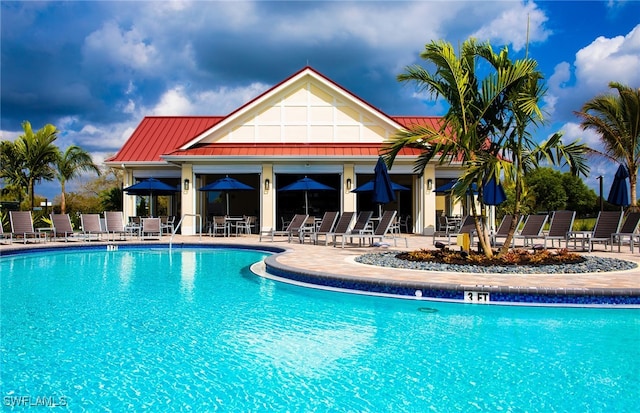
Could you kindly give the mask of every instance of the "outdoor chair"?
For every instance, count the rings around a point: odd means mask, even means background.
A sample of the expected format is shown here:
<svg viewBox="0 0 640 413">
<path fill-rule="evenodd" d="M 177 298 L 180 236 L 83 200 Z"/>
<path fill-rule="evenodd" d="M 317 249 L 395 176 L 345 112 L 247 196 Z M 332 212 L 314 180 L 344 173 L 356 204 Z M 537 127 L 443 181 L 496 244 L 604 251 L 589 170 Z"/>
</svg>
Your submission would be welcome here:
<svg viewBox="0 0 640 413">
<path fill-rule="evenodd" d="M 317 231 L 313 234 L 312 239 L 314 244 L 318 244 L 320 236 L 325 236 L 325 246 L 327 246 L 330 236 L 335 244 L 336 236 L 342 236 L 348 233 L 349 229 L 354 218 L 356 214 L 355 212 L 343 212 L 335 225 L 330 232 L 323 232 Z"/>
<path fill-rule="evenodd" d="M 235 226 L 236 232 L 236 236 L 241 233 L 248 235 L 252 233 L 255 226 L 256 216 L 248 216 L 244 215 L 242 221 L 237 222 Z"/>
<path fill-rule="evenodd" d="M 108 240 L 115 240 L 116 236 L 118 236 L 120 240 L 126 240 L 127 235 L 132 233 L 128 231 L 124 224 L 123 211 L 105 211 L 104 214 L 107 237 Z"/>
<path fill-rule="evenodd" d="M 533 240 L 537 238 L 539 239 L 543 238 L 542 232 L 548 219 L 548 214 L 532 214 L 526 216 L 522 229 L 513 236 L 512 247 L 516 248 L 516 240 L 520 239 L 523 240 L 523 247 L 529 246 L 529 242 L 533 243 Z"/>
<path fill-rule="evenodd" d="M 46 241 L 46 232 L 36 232 L 34 229 L 31 211 L 9 211 L 11 226 L 11 235 L 15 238 L 22 238 L 24 243 L 26 244 L 29 237 L 38 242 L 43 240 Z"/>
<path fill-rule="evenodd" d="M 491 245 L 495 247 L 498 242 L 498 238 L 506 238 L 508 236 L 509 232 L 514 216 L 510 214 L 506 214 L 501 221 L 496 231 L 490 235 Z M 520 219 L 516 225 L 516 230 L 520 223 Z"/>
<path fill-rule="evenodd" d="M 391 226 L 395 219 L 397 212 L 395 211 L 385 211 L 382 216 L 378 224 L 372 233 L 366 232 L 358 234 L 351 233 L 348 236 L 353 244 L 353 238 L 358 238 L 362 240 L 370 239 L 370 246 L 375 245 L 375 240 L 378 238 L 381 245 L 384 239 L 391 237 L 394 241 L 394 246 L 397 246 L 397 238 L 390 233 Z M 345 236 L 342 237 L 342 248 L 344 248 L 346 240 Z M 406 246 L 408 247 L 408 241 L 405 237 Z M 361 241 L 358 245 L 362 245 Z"/>
<path fill-rule="evenodd" d="M 449 237 L 449 234 L 456 232 L 457 228 L 456 224 L 452 221 L 445 215 L 438 215 L 438 230 L 433 233 L 433 242 L 435 243 L 436 236 L 442 236 Z"/>
<path fill-rule="evenodd" d="M 458 235 L 468 234 L 470 241 L 470 246 L 473 242 L 473 234 L 475 231 L 475 221 L 474 217 L 470 215 L 466 215 L 462 220 L 459 228 L 455 231 L 450 231 L 444 235 L 447 239 L 447 243 L 449 246 L 452 242 L 451 240 L 454 236 L 457 240 Z M 433 242 L 435 246 L 435 233 Z"/>
<path fill-rule="evenodd" d="M 630 212 L 627 216 L 619 231 L 611 234 L 611 249 L 613 252 L 613 246 L 615 242 L 618 246 L 618 252 L 620 252 L 621 244 L 627 239 L 629 240 L 630 250 L 632 254 L 634 251 L 634 242 L 638 235 L 637 231 L 638 225 L 640 221 L 640 212 Z"/>
<path fill-rule="evenodd" d="M 70 238 L 77 238 L 78 233 L 74 231 L 72 225 L 71 220 L 69 214 L 54 214 L 50 214 L 52 227 L 52 234 L 53 238 L 64 237 L 65 242 L 68 242 Z"/>
<path fill-rule="evenodd" d="M 13 241 L 13 237 L 11 233 L 5 233 L 3 227 L 1 220 L 0 223 L 0 239 L 6 240 L 4 239 L 9 239 L 9 243 L 12 243 Z"/>
<path fill-rule="evenodd" d="M 162 236 L 162 226 L 160 218 L 142 218 L 142 225 L 140 231 L 140 240 L 149 239 L 155 239 L 160 240 Z"/>
<path fill-rule="evenodd" d="M 314 231 L 310 231 L 302 232 L 302 242 L 304 243 L 305 238 L 308 236 L 311 242 L 316 243 L 315 238 L 317 234 L 321 234 L 326 235 L 330 233 L 335 225 L 338 218 L 339 212 L 337 211 L 330 211 L 324 213 L 322 218 L 317 227 Z"/>
<path fill-rule="evenodd" d="M 81 220 L 82 234 L 85 240 L 90 240 L 94 235 L 96 240 L 100 240 L 103 234 L 106 234 L 106 231 L 102 229 L 100 214 L 81 214 Z"/>
<path fill-rule="evenodd" d="M 286 236 L 289 242 L 291 242 L 291 240 L 294 235 L 299 238 L 301 229 L 306 222 L 309 215 L 303 214 L 296 214 L 292 219 L 287 227 L 283 230 L 279 231 L 272 228 L 263 228 L 260 234 L 259 240 L 262 241 L 262 236 L 270 237 L 273 243 L 275 236 Z"/>
<path fill-rule="evenodd" d="M 209 225 L 209 232 L 208 230 L 210 236 L 215 236 L 221 233 L 225 238 L 230 232 L 230 222 L 226 220 L 226 216 L 213 216 L 212 220 Z"/>
<path fill-rule="evenodd" d="M 560 247 L 563 240 L 565 241 L 565 247 L 568 248 L 569 235 L 572 231 L 576 213 L 575 211 L 568 211 L 554 211 L 551 220 L 548 232 L 544 234 L 544 248 L 547 249 L 547 240 L 551 240 L 551 247 L 554 248 L 554 240 L 558 240 L 558 246 Z"/>
<path fill-rule="evenodd" d="M 169 234 L 173 234 L 174 230 L 175 216 L 162 216 L 160 217 L 161 221 L 161 226 L 163 233 L 165 232 Z"/>
<path fill-rule="evenodd" d="M 366 233 L 371 233 L 374 231 L 371 227 L 371 218 L 373 214 L 373 211 L 362 211 L 356 216 L 356 221 L 351 230 L 344 234 L 338 234 L 336 233 L 331 236 L 333 236 L 334 246 L 337 241 L 337 237 L 341 235 L 344 244 L 344 237 L 353 235 L 351 234 L 360 235 Z"/>
<path fill-rule="evenodd" d="M 396 215 L 392 223 L 391 224 L 389 231 L 390 233 L 395 234 L 399 236 L 401 232 L 400 217 L 399 217 Z"/>
<path fill-rule="evenodd" d="M 406 233 L 411 233 L 412 229 L 412 226 L 411 215 L 408 215 L 400 219 L 400 228 L 401 232 Z"/>
<path fill-rule="evenodd" d="M 620 233 L 620 227 L 623 216 L 623 211 L 603 211 L 599 212 L 593 231 L 583 231 L 571 232 L 569 235 L 569 240 L 574 242 L 574 249 L 578 240 L 582 243 L 582 247 L 584 250 L 586 244 L 589 252 L 592 251 L 594 243 L 603 243 L 606 250 L 606 244 L 610 243 L 612 239 L 612 234 Z"/>
</svg>

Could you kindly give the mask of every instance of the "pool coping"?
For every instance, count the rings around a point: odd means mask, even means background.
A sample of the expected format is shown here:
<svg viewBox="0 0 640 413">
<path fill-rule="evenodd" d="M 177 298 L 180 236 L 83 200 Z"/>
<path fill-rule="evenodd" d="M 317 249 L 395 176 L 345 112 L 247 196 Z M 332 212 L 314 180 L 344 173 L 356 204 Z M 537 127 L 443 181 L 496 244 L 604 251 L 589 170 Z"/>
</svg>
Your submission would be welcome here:
<svg viewBox="0 0 640 413">
<path fill-rule="evenodd" d="M 525 305 L 545 305 L 590 307 L 625 308 L 640 309 L 640 289 L 630 288 L 550 288 L 448 283 L 437 283 L 418 281 L 404 281 L 375 277 L 365 278 L 354 276 L 302 269 L 284 264 L 278 261 L 278 254 L 264 258 L 266 274 L 283 281 L 290 280 L 302 285 L 346 291 L 368 292 L 378 295 L 412 299 L 484 304 Z M 404 270 L 413 271 L 430 272 L 425 270 Z M 469 298 L 467 293 L 475 293 Z"/>
<path fill-rule="evenodd" d="M 520 286 L 408 280 L 379 276 L 360 276 L 347 273 L 356 266 L 378 269 L 383 268 L 353 262 L 353 256 L 345 261 L 345 271 L 317 271 L 303 265 L 289 265 L 280 261 L 283 258 L 302 258 L 305 247 L 286 243 L 284 247 L 243 238 L 233 240 L 228 238 L 221 242 L 219 238 L 212 242 L 201 242 L 185 236 L 184 239 L 172 243 L 172 248 L 234 248 L 260 250 L 274 254 L 265 258 L 265 276 L 280 281 L 300 284 L 309 287 L 418 300 L 447 301 L 463 303 L 515 305 L 543 305 L 640 309 L 640 288 L 600 287 L 596 288 L 582 287 L 554 287 Z M 166 242 L 130 241 L 120 242 L 84 242 L 60 243 L 4 245 L 0 250 L 0 256 L 31 251 L 42 251 L 65 248 L 82 249 L 98 249 L 141 247 L 159 247 L 168 248 L 170 244 Z M 334 258 L 338 250 L 331 247 L 313 246 L 305 246 L 315 252 L 322 249 Z M 393 272 L 416 272 L 422 274 L 430 274 L 425 270 L 413 270 L 402 269 Z M 475 274 L 465 273 L 470 278 Z M 363 253 L 371 253 L 370 249 Z M 393 267 L 385 269 L 393 271 Z"/>
</svg>

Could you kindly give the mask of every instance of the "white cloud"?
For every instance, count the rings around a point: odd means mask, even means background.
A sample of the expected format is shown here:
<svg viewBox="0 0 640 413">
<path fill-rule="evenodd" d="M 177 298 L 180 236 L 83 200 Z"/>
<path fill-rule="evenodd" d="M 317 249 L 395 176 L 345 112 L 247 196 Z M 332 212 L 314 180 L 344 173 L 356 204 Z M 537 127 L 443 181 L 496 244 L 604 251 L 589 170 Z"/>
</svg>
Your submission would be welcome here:
<svg viewBox="0 0 640 413">
<path fill-rule="evenodd" d="M 209 90 L 193 92 L 182 86 L 176 86 L 168 90 L 162 95 L 157 104 L 153 107 L 148 109 L 147 112 L 154 115 L 225 115 L 246 103 L 268 89 L 270 85 L 259 83 L 252 83 L 247 86 L 235 88 L 223 87 L 216 90 Z"/>
<path fill-rule="evenodd" d="M 518 2 L 517 3 L 509 2 L 510 7 L 506 8 L 493 19 L 471 35 L 482 41 L 489 40 L 493 43 L 502 44 L 511 44 L 514 50 L 517 51 L 524 49 L 528 41 L 533 42 L 544 42 L 552 33 L 550 30 L 545 28 L 544 24 L 548 19 L 544 12 L 533 2 L 522 3 Z"/>
<path fill-rule="evenodd" d="M 609 38 L 601 36 L 597 38 L 590 44 L 578 51 L 573 66 L 566 62 L 558 64 L 548 84 L 549 88 L 548 99 L 554 104 L 546 109 L 551 113 L 555 113 L 558 119 L 567 120 L 573 117 L 572 111 L 579 111 L 583 104 L 597 95 L 605 93 L 616 93 L 608 88 L 609 82 L 614 81 L 634 87 L 640 85 L 640 32 L 640 23 L 626 35 Z M 570 81 L 571 75 L 575 76 L 575 83 L 571 86 L 567 86 L 565 82 Z"/>
<path fill-rule="evenodd" d="M 105 22 L 99 30 L 93 32 L 86 37 L 83 47 L 83 54 L 86 63 L 92 64 L 99 64 L 105 61 L 114 66 L 122 66 L 137 69 L 150 69 L 155 65 L 158 52 L 156 49 L 135 26 L 128 30 L 124 30 L 114 21 Z"/>
</svg>

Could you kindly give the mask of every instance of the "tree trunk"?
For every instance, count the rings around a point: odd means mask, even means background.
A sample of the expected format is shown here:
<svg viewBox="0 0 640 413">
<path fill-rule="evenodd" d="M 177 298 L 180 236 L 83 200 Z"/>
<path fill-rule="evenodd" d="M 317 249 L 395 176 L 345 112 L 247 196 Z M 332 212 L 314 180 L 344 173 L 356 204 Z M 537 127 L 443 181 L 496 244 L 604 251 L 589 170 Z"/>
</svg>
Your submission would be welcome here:
<svg viewBox="0 0 640 413">
<path fill-rule="evenodd" d="M 629 179 L 630 185 L 630 205 L 629 210 L 632 211 L 636 212 L 640 211 L 640 207 L 638 207 L 637 200 L 637 174 L 634 173 L 630 173 Z"/>
<path fill-rule="evenodd" d="M 61 181 L 61 214 L 65 214 L 66 212 L 66 206 L 65 187 L 65 182 L 63 181 Z"/>
</svg>

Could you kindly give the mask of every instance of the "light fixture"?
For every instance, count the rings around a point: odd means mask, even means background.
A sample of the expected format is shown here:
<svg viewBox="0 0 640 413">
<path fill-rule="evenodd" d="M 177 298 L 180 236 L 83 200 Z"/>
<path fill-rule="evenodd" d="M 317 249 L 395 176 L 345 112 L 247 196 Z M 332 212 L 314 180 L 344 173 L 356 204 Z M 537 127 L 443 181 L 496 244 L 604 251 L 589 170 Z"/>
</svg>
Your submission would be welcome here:
<svg viewBox="0 0 640 413">
<path fill-rule="evenodd" d="M 184 179 L 183 186 L 184 191 L 188 191 L 189 189 L 190 184 L 190 180 L 188 179 Z"/>
<path fill-rule="evenodd" d="M 270 188 L 270 181 L 269 179 L 265 179 L 264 183 L 264 187 L 267 192 Z"/>
<path fill-rule="evenodd" d="M 428 190 L 432 190 L 433 186 L 433 181 L 432 179 L 428 179 L 427 182 L 427 188 Z"/>
<path fill-rule="evenodd" d="M 346 180 L 346 184 L 347 190 L 351 190 L 352 186 L 352 182 L 351 178 L 349 178 Z"/>
</svg>

